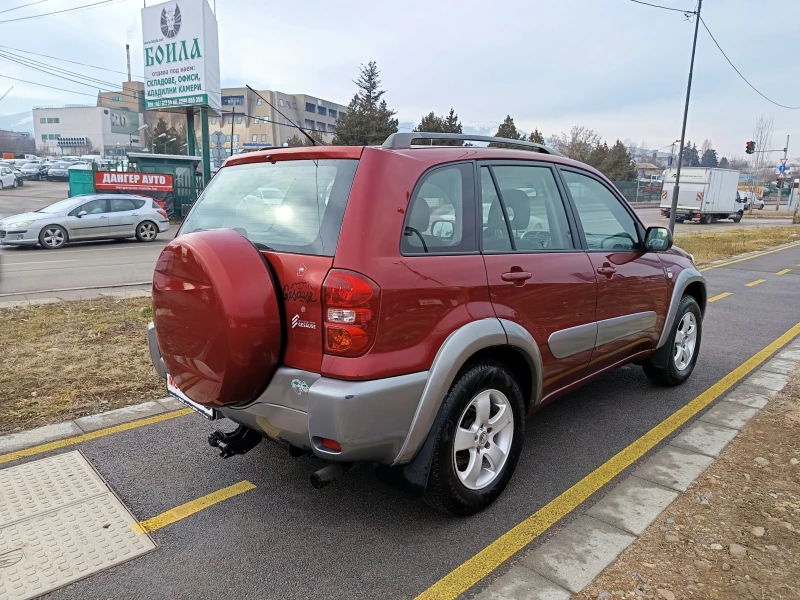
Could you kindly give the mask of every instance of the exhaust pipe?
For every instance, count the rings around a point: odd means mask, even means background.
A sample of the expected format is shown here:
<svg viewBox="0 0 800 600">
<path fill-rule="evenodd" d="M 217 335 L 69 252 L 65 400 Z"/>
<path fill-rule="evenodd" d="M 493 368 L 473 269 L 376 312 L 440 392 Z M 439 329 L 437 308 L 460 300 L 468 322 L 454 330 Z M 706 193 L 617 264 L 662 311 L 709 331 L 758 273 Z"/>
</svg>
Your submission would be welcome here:
<svg viewBox="0 0 800 600">
<path fill-rule="evenodd" d="M 310 480 L 311 484 L 314 489 L 320 489 L 328 485 L 340 477 L 353 466 L 352 463 L 340 462 L 333 462 L 315 472 L 310 475 Z"/>
</svg>

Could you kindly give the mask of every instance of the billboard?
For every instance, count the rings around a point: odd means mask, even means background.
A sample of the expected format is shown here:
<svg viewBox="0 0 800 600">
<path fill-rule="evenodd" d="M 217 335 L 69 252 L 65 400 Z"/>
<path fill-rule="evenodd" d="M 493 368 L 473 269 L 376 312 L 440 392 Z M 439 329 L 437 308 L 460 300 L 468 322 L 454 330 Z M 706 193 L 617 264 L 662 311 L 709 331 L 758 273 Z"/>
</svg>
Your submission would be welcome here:
<svg viewBox="0 0 800 600">
<path fill-rule="evenodd" d="M 220 109 L 220 89 L 218 31 L 216 18 L 206 0 L 175 0 L 145 7 L 141 10 L 144 54 L 145 96 L 145 110 L 207 105 L 216 111 Z"/>
<path fill-rule="evenodd" d="M 170 174 L 159 174 L 124 172 L 113 172 L 97 171 L 95 174 L 95 186 L 97 190 L 117 190 L 163 192 L 173 192 L 173 176 Z"/>
<path fill-rule="evenodd" d="M 126 110 L 112 109 L 108 109 L 110 121 L 110 133 L 130 135 L 136 133 L 140 125 L 138 113 Z"/>
</svg>

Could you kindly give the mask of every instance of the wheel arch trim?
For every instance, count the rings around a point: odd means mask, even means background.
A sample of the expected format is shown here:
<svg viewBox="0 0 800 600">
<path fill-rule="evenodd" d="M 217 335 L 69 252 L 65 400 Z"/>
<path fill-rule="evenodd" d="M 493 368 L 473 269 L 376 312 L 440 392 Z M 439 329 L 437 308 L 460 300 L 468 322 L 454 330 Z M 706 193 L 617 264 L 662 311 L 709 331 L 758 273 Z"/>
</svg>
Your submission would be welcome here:
<svg viewBox="0 0 800 600">
<path fill-rule="evenodd" d="M 408 463 L 414 458 L 425 442 L 438 415 L 442 404 L 459 371 L 472 356 L 481 350 L 495 346 L 510 346 L 521 352 L 531 368 L 534 385 L 532 402 L 537 403 L 541 400 L 542 394 L 541 357 L 537 346 L 528 332 L 515 323 L 495 318 L 489 318 L 468 323 L 450 334 L 437 352 L 406 438 L 392 466 Z"/>
<path fill-rule="evenodd" d="M 679 273 L 673 287 L 669 307 L 662 331 L 656 348 L 661 348 L 668 340 L 682 298 L 688 286 L 693 283 L 698 282 L 702 284 L 703 293 L 707 296 L 706 289 L 706 279 L 696 268 L 686 268 Z M 702 309 L 705 305 L 705 298 L 700 304 Z"/>
</svg>

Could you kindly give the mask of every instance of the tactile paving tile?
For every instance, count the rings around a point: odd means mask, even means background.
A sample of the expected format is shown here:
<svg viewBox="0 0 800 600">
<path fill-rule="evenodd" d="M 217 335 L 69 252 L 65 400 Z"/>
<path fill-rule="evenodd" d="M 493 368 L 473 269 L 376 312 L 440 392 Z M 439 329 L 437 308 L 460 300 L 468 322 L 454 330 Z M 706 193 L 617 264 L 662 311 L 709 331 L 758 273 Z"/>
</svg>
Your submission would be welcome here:
<svg viewBox="0 0 800 600">
<path fill-rule="evenodd" d="M 130 528 L 136 521 L 79 452 L 73 452 L 0 471 L 0 586 L 0 600 L 24 600 L 38 596 L 155 549 L 155 545 L 147 535 L 138 535 Z"/>
<path fill-rule="evenodd" d="M 18 466 L 0 470 L 0 528 L 15 521 L 67 505 L 108 491 L 106 485 L 78 451 L 63 454 Z"/>
</svg>

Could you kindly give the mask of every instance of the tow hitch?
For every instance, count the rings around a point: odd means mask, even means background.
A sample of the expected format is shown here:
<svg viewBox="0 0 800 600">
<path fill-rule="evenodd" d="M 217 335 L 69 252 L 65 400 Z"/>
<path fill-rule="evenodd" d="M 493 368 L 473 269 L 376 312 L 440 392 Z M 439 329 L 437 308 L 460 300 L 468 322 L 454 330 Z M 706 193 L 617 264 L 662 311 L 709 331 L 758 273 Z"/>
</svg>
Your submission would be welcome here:
<svg viewBox="0 0 800 600">
<path fill-rule="evenodd" d="M 239 425 L 233 432 L 227 433 L 220 431 L 216 431 L 211 433 L 208 438 L 209 444 L 219 450 L 219 455 L 223 458 L 228 458 L 234 455 L 246 453 L 256 446 L 262 440 L 262 436 L 258 432 L 243 425 Z"/>
</svg>

